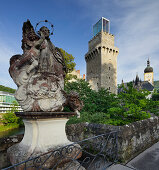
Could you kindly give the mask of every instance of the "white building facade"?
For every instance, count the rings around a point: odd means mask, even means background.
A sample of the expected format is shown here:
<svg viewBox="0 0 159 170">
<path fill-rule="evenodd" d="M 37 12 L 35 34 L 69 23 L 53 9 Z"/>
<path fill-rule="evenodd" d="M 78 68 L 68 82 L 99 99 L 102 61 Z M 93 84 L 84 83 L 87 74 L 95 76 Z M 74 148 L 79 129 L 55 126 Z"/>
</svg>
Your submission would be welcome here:
<svg viewBox="0 0 159 170">
<path fill-rule="evenodd" d="M 16 101 L 15 96 L 14 98 L 14 94 L 2 91 L 0 91 L 0 113 L 7 113 L 7 111 L 11 110 L 13 107 L 13 102 Z M 23 111 L 20 106 L 17 106 L 17 110 L 19 111 Z"/>
</svg>

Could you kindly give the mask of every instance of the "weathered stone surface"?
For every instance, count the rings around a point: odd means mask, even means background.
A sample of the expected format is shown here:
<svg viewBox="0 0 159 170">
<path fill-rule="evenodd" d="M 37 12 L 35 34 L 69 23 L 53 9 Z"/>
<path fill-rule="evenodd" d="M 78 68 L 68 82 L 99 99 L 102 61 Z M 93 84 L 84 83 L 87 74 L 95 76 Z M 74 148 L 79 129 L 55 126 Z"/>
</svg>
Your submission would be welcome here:
<svg viewBox="0 0 159 170">
<path fill-rule="evenodd" d="M 127 125 L 121 126 L 115 126 L 99 124 L 92 124 L 84 123 L 76 125 L 69 125 L 69 128 L 67 127 L 69 130 L 73 129 L 73 137 L 69 138 L 76 142 L 78 139 L 79 134 L 81 134 L 80 137 L 81 140 L 86 138 L 95 136 L 101 134 L 107 133 L 113 131 L 118 131 L 118 148 L 119 152 L 118 154 L 119 160 L 124 161 L 122 162 L 127 162 L 149 147 L 151 146 L 158 141 L 159 141 L 159 117 L 155 116 L 148 119 L 143 120 L 132 123 Z M 71 134 L 71 130 L 69 133 L 66 131 L 68 135 Z"/>
<path fill-rule="evenodd" d="M 20 142 L 22 140 L 23 136 L 24 135 L 16 135 L 18 136 L 13 136 L 2 138 L 0 138 L 0 169 L 7 167 L 11 165 L 9 159 L 7 155 L 7 149 L 13 145 Z"/>
<path fill-rule="evenodd" d="M 56 169 L 58 166 L 58 168 L 62 168 L 67 167 L 64 165 L 70 162 L 71 161 L 72 163 L 72 159 L 76 160 L 76 159 L 80 158 L 82 154 L 80 145 L 78 144 L 69 145 L 69 146 L 64 148 L 64 150 L 59 144 L 59 148 L 58 146 L 50 148 L 48 151 L 49 152 L 40 152 L 37 150 L 33 151 L 35 152 L 29 152 L 31 151 L 29 146 L 24 145 L 21 143 L 13 146 L 8 149 L 10 160 L 12 163 L 13 164 L 19 163 L 26 160 L 34 158 L 33 160 L 27 162 L 27 167 L 33 167 L 29 169 L 37 169 L 36 167 L 42 166 L 44 168 L 50 168 Z M 24 169 L 25 164 L 22 164 L 18 166 L 18 170 L 20 169 Z M 39 157 L 37 156 L 42 155 Z M 76 165 L 74 164 L 73 164 L 74 166 Z M 51 153 L 51 157 L 50 155 Z M 35 158 L 36 156 L 37 158 Z"/>
<path fill-rule="evenodd" d="M 81 170 L 85 170 L 85 168 L 81 166 L 79 162 L 75 161 L 76 162 L 67 163 L 57 168 L 56 170 L 67 170 L 65 169 L 70 170 L 78 170 L 76 169 Z"/>
<path fill-rule="evenodd" d="M 58 48 L 53 45 L 49 38 L 50 32 L 48 28 L 43 26 L 38 32 L 39 36 L 35 33 L 34 29 L 29 20 L 23 24 L 23 36 L 22 43 L 23 55 L 15 55 L 11 57 L 10 61 L 10 65 L 9 72 L 12 78 L 18 87 L 18 88 L 15 94 L 16 99 L 24 111 L 32 111 L 36 112 L 43 111 L 51 111 L 49 112 L 58 111 L 62 111 L 64 105 L 68 104 L 71 109 L 78 112 L 81 108 L 82 104 L 79 99 L 78 95 L 74 94 L 67 95 L 64 91 L 64 79 L 66 71 L 67 70 L 65 64 L 64 58 L 62 54 Z"/>
<path fill-rule="evenodd" d="M 129 162 L 127 163 L 127 167 L 128 166 L 134 169 L 134 168 L 140 170 L 158 170 L 159 168 L 159 164 L 158 166 L 159 160 L 159 142 L 156 143 L 149 148 L 147 149 L 136 157 Z"/>
<path fill-rule="evenodd" d="M 120 127 L 119 134 L 119 138 L 118 136 L 119 142 L 119 155 L 120 159 L 126 162 L 131 159 L 133 158 L 146 149 L 151 146 L 158 141 L 159 141 L 159 117 L 155 116 L 141 121 L 138 121 L 131 124 L 123 126 Z"/>
<path fill-rule="evenodd" d="M 55 118 L 55 114 L 58 115 L 58 113 L 53 112 L 52 114 L 50 113 L 53 117 L 54 118 L 48 117 L 47 118 L 47 114 L 37 114 L 33 112 L 33 113 L 29 112 L 28 114 L 29 118 L 24 116 L 28 116 L 24 113 L 20 113 L 26 118 L 24 119 L 23 120 L 25 127 L 25 133 L 22 141 L 19 143 L 9 148 L 7 152 L 10 158 L 12 165 L 27 160 L 31 158 L 51 151 L 56 150 L 67 145 L 71 145 L 73 143 L 72 142 L 68 140 L 65 131 L 65 127 L 67 120 L 68 122 L 67 115 L 66 113 L 65 117 L 57 118 L 59 117 Z M 73 145 L 74 146 L 69 146 L 68 150 L 61 152 L 59 150 L 55 156 L 52 155 L 45 165 L 47 168 L 53 166 L 57 161 L 61 159 L 60 163 L 61 162 L 68 162 L 68 159 L 73 158 L 77 153 L 75 152 L 80 152 L 80 147 L 77 143 L 77 146 Z M 59 154 L 58 160 L 57 158 L 57 154 Z M 69 150 L 70 148 L 71 152 L 69 154 Z M 80 153 L 79 156 L 81 155 Z M 44 159 L 45 161 L 45 156 Z"/>
<path fill-rule="evenodd" d="M 7 137 L 5 138 L 1 138 L 0 141 L 0 169 L 10 166 L 11 166 L 10 160 L 9 159 L 7 155 L 7 149 L 10 148 L 10 149 L 13 154 L 11 160 L 14 157 L 20 156 L 19 162 L 20 161 L 26 160 L 26 153 L 28 153 L 28 149 L 27 147 L 24 151 L 24 146 L 22 149 L 21 147 L 18 143 L 22 141 L 23 135 L 16 135 L 14 136 Z M 71 152 L 71 154 L 67 155 L 64 155 L 70 159 L 72 153 L 72 156 L 72 157 L 77 154 L 80 150 L 80 146 L 79 145 L 75 145 L 74 147 L 74 151 Z M 64 164 L 60 164 L 57 169 L 63 168 L 63 169 L 69 165 L 71 163 L 65 163 L 67 164 L 62 163 Z M 69 169 L 72 170 L 74 169 L 70 169 L 73 168 L 80 166 L 78 162 L 75 162 L 70 165 L 73 166 Z M 47 164 L 44 166 L 53 166 L 53 161 L 51 158 L 51 161 L 47 161 Z M 43 161 L 46 157 L 47 158 L 48 154 L 47 156 L 41 157 Z M 63 161 L 68 162 L 68 160 L 67 159 L 63 159 Z M 80 157 L 82 153 L 80 153 L 78 157 Z M 32 163 L 33 162 L 30 162 L 30 166 Z M 82 167 L 81 167 L 82 168 L 81 170 L 85 169 Z M 21 152 L 17 152 L 20 151 L 21 149 Z M 21 168 L 23 169 L 22 165 Z M 29 162 L 28 165 L 29 167 Z M 32 167 L 31 169 L 33 169 Z M 58 160 L 59 162 L 59 159 Z M 57 163 L 57 160 L 56 161 Z"/>
<path fill-rule="evenodd" d="M 62 111 L 66 98 L 63 92 L 65 71 L 64 70 L 65 66 L 64 59 L 62 55 L 58 49 L 52 44 L 49 38 L 50 33 L 48 28 L 44 27 L 40 28 L 39 32 L 39 36 L 35 34 L 34 29 L 29 20 L 23 24 L 23 38 L 22 43 L 23 55 L 17 55 L 13 56 L 10 60 L 10 66 L 9 71 L 11 76 L 16 84 L 17 84 L 18 88 L 15 94 L 15 98 L 19 103 L 24 111 Z"/>
<path fill-rule="evenodd" d="M 49 38 L 50 32 L 48 28 L 44 26 L 40 28 L 37 35 L 34 30 L 34 29 L 29 20 L 23 24 L 23 36 L 22 43 L 23 55 L 15 55 L 11 57 L 10 61 L 10 65 L 9 72 L 14 81 L 18 87 L 18 88 L 15 94 L 15 97 L 25 112 L 17 113 L 17 116 L 22 117 L 25 125 L 25 132 L 23 140 L 20 143 L 13 146 L 8 149 L 8 154 L 10 158 L 11 163 L 14 164 L 24 161 L 35 156 L 43 154 L 50 151 L 67 145 L 72 144 L 67 138 L 65 131 L 65 125 L 69 117 L 77 114 L 79 117 L 79 111 L 83 106 L 78 94 L 74 92 L 67 94 L 64 90 L 64 80 L 66 69 L 64 58 L 60 50 L 53 45 Z M 77 113 L 70 113 L 62 112 L 65 105 L 68 105 L 72 111 Z M 50 163 L 55 163 L 57 160 L 53 157 L 51 161 L 45 166 L 50 167 Z M 76 153 L 75 152 L 68 156 L 72 158 Z M 66 154 L 61 162 L 66 161 Z M 48 22 L 46 19 L 44 22 Z"/>
<path fill-rule="evenodd" d="M 87 80 L 90 84 L 93 90 L 98 90 L 101 88 L 109 89 L 109 91 L 116 94 L 117 92 L 117 58 L 119 51 L 119 49 L 118 48 L 114 46 L 114 36 L 111 34 L 100 31 L 102 32 L 99 33 L 95 36 L 89 41 L 89 49 L 88 54 L 87 52 L 85 56 L 87 71 Z"/>
<path fill-rule="evenodd" d="M 128 125 L 120 126 L 119 127 L 108 125 L 95 124 L 83 123 L 70 125 L 66 126 L 66 131 L 68 139 L 73 142 L 76 141 L 82 140 L 87 138 L 90 137 L 109 132 L 116 130 L 119 130 L 118 138 L 119 160 L 126 162 L 127 162 L 149 147 L 151 146 L 158 141 L 159 141 L 159 117 L 155 117 L 132 123 Z M 2 156 L 3 154 L 3 160 L 6 160 L 1 164 L 4 164 L 7 159 L 5 155 L 6 155 L 6 150 L 10 145 L 6 144 L 7 140 L 9 144 L 10 138 L 5 138 L 7 139 L 0 140 L 0 152 Z M 16 137 L 14 141 L 19 138 Z"/>
<path fill-rule="evenodd" d="M 80 124 L 67 125 L 66 128 L 66 133 L 69 140 L 75 142 L 80 141 L 84 139 L 84 136 L 86 128 L 86 124 L 84 123 L 78 123 Z"/>
</svg>

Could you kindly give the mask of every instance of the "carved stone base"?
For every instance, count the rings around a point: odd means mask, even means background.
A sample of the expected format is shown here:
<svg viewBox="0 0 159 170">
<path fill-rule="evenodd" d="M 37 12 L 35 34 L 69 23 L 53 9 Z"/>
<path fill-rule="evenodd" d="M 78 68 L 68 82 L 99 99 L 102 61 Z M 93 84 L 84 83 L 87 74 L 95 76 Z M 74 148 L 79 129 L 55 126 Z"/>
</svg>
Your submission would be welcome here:
<svg viewBox="0 0 159 170">
<path fill-rule="evenodd" d="M 24 113 L 17 113 L 17 116 L 22 117 L 25 127 L 25 133 L 22 141 L 18 144 L 14 145 L 7 150 L 8 154 L 10 158 L 11 163 L 14 164 L 24 161 L 42 154 L 44 155 L 38 158 L 28 162 L 27 165 L 31 166 L 38 166 L 43 163 L 46 159 L 47 160 L 43 166 L 43 167 L 47 168 L 51 168 L 55 166 L 55 164 L 59 164 L 58 165 L 57 167 L 64 164 L 64 163 L 68 163 L 72 158 L 76 160 L 76 159 L 81 157 L 82 154 L 80 150 L 80 146 L 78 144 L 72 145 L 72 141 L 71 143 L 67 138 L 65 131 L 65 127 L 67 120 L 68 122 L 68 117 L 75 115 L 75 113 L 71 113 L 57 112 L 59 113 L 51 112 L 35 112 L 26 112 Z M 63 147 L 67 145 L 70 145 L 66 147 Z M 52 154 L 51 158 L 49 155 Z"/>
</svg>

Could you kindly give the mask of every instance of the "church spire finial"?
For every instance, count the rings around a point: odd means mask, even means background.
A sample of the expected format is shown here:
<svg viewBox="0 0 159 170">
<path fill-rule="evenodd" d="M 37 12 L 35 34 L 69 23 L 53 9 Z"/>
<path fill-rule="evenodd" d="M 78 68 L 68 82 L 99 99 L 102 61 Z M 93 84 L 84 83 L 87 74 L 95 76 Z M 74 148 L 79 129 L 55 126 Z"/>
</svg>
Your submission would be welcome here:
<svg viewBox="0 0 159 170">
<path fill-rule="evenodd" d="M 150 66 L 150 61 L 148 56 L 147 65 L 147 67 Z"/>
</svg>

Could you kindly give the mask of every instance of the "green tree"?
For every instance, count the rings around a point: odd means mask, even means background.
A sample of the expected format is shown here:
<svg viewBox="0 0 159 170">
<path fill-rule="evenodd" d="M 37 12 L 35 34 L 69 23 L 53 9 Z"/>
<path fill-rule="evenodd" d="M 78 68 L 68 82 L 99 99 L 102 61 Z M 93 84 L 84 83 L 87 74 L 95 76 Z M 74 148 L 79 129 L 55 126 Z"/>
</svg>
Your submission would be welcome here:
<svg viewBox="0 0 159 170">
<path fill-rule="evenodd" d="M 82 110 L 82 111 L 87 112 L 107 112 L 107 109 L 111 107 L 113 105 L 117 104 L 117 99 L 116 99 L 114 94 L 109 93 L 109 91 L 104 89 L 101 89 L 97 92 L 91 89 L 89 83 L 84 80 L 80 79 L 75 82 L 69 82 L 65 85 L 65 89 L 68 94 L 70 91 L 74 91 L 78 92 L 79 95 L 81 100 L 84 102 L 84 106 Z"/>
<path fill-rule="evenodd" d="M 77 76 L 70 74 L 68 73 L 70 73 L 75 69 L 76 63 L 74 61 L 74 56 L 73 58 L 72 54 L 67 53 L 66 51 L 61 48 L 60 49 L 60 50 L 64 57 L 65 62 L 67 69 L 67 73 L 65 77 L 65 83 L 67 83 L 69 79 L 70 81 L 72 78 L 76 79 L 77 77 Z"/>
<path fill-rule="evenodd" d="M 154 94 L 153 92 L 152 99 L 154 101 L 159 101 L 159 92 L 157 90 Z"/>
<path fill-rule="evenodd" d="M 15 112 L 19 111 L 18 110 L 17 106 L 18 108 L 18 104 L 15 100 L 12 105 L 12 106 L 11 110 L 7 111 L 7 113 L 3 114 L 2 117 L 2 122 L 4 125 L 17 124 L 21 126 L 22 124 L 23 126 L 23 123 L 21 119 L 15 115 Z"/>
<path fill-rule="evenodd" d="M 87 81 L 80 79 L 82 80 L 78 80 L 75 82 L 68 82 L 65 86 L 65 91 L 68 93 L 72 91 L 74 91 L 78 92 L 79 95 L 81 100 L 83 101 L 84 105 L 83 109 L 79 112 L 81 112 L 81 116 L 80 119 L 75 118 L 71 118 L 68 123 L 87 122 L 98 123 L 102 123 L 106 122 L 106 120 L 110 118 L 109 114 L 107 112 L 108 109 L 114 106 L 114 107 L 118 105 L 118 99 L 115 98 L 115 95 L 112 94 L 107 91 L 109 90 L 101 89 L 97 92 L 91 89 Z"/>
<path fill-rule="evenodd" d="M 15 93 L 16 90 L 2 85 L 0 85 L 0 91 L 8 92 L 11 93 Z"/>
<path fill-rule="evenodd" d="M 104 89 L 101 89 L 97 92 L 91 89 L 89 85 L 86 81 L 82 80 L 78 80 L 75 82 L 68 83 L 65 85 L 65 89 L 67 92 L 74 91 L 78 92 L 81 100 L 83 101 L 84 105 L 83 109 L 81 111 L 81 116 L 79 120 L 75 117 L 71 118 L 68 122 L 68 124 L 81 122 L 98 123 L 108 124 L 115 125 L 122 125 L 130 123 L 136 121 L 148 118 L 150 117 L 150 112 L 155 110 L 152 109 L 156 108 L 155 104 L 152 100 L 146 99 L 146 96 L 150 93 L 147 91 L 134 89 L 131 83 L 130 84 L 129 83 L 127 88 L 123 87 L 123 92 L 116 96 L 116 95 L 109 93 L 109 91 Z"/>
<path fill-rule="evenodd" d="M 72 54 L 67 53 L 66 51 L 61 48 L 60 49 L 61 53 L 63 54 L 64 58 L 68 73 L 72 72 L 74 69 L 76 65 L 76 63 L 74 61 L 74 56 L 73 58 Z"/>
<path fill-rule="evenodd" d="M 134 88 L 133 89 L 132 83 L 131 83 L 127 85 L 127 88 L 123 87 L 123 92 L 119 93 L 118 98 L 119 98 L 122 110 L 122 116 L 127 119 L 128 122 L 132 122 L 148 118 L 150 117 L 150 115 L 148 111 L 149 109 L 148 107 L 149 101 L 150 100 L 145 97 L 149 94 L 151 93 L 146 90 L 138 90 Z"/>
</svg>

